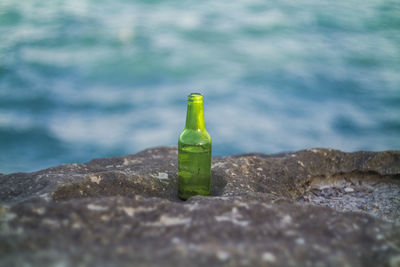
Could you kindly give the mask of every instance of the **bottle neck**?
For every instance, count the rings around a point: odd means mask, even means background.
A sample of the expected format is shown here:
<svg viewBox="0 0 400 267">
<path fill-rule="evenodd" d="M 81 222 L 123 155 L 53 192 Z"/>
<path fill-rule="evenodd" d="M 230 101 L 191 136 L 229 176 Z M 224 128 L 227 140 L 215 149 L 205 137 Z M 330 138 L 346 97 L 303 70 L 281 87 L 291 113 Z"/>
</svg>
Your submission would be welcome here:
<svg viewBox="0 0 400 267">
<path fill-rule="evenodd" d="M 188 100 L 186 122 L 185 129 L 198 130 L 204 130 L 205 128 L 204 115 L 203 104 L 202 95 L 198 94 L 190 94 Z"/>
</svg>

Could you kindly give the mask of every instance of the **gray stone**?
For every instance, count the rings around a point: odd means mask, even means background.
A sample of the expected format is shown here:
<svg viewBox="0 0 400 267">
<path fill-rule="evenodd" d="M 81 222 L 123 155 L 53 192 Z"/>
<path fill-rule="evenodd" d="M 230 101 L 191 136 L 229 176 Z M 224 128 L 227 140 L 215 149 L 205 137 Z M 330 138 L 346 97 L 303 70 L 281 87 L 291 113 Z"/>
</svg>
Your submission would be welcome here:
<svg viewBox="0 0 400 267">
<path fill-rule="evenodd" d="M 0 176 L 0 266 L 235 266 L 398 266 L 400 254 L 400 151 L 346 153 L 328 149 L 314 149 L 275 155 L 251 154 L 213 158 L 212 171 L 212 197 L 195 196 L 184 202 L 177 198 L 177 151 L 175 147 L 160 147 L 123 157 L 92 160 L 86 164 L 67 164 L 33 173 L 17 173 Z"/>
</svg>

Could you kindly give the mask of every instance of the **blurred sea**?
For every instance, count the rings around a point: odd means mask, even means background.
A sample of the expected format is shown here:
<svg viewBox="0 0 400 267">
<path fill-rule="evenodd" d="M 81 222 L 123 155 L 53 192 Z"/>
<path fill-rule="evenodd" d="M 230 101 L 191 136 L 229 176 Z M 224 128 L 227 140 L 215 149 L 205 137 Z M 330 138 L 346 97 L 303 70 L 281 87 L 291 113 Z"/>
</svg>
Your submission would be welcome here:
<svg viewBox="0 0 400 267">
<path fill-rule="evenodd" d="M 96 157 L 107 157 L 135 153 L 146 148 L 162 145 L 175 145 L 185 123 L 187 95 L 191 92 L 200 92 L 204 94 L 206 125 L 213 140 L 213 156 L 250 152 L 273 153 L 315 147 L 328 147 L 347 151 L 400 149 L 400 0 L 341 0 L 337 1 L 315 0 L 282 0 L 276 1 L 254 0 L 222 1 L 154 0 L 131 1 L 73 0 L 66 1 L 0 0 L 0 172 L 32 171 L 63 163 L 84 162 Z"/>
</svg>

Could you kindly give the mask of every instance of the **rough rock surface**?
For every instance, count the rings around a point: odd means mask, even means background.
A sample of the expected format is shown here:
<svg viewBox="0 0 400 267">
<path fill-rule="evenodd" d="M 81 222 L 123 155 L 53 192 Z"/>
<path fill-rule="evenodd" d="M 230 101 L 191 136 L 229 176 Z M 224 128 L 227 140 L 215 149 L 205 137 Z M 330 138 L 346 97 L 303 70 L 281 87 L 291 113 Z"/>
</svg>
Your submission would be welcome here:
<svg viewBox="0 0 400 267">
<path fill-rule="evenodd" d="M 177 149 L 173 147 L 160 147 L 124 157 L 96 159 L 84 164 L 67 164 L 33 173 L 0 174 L 0 266 L 241 266 L 400 266 L 400 151 L 346 153 L 327 149 L 314 149 L 275 155 L 251 154 L 213 158 L 212 171 L 212 197 L 195 196 L 184 202 L 177 198 Z"/>
</svg>

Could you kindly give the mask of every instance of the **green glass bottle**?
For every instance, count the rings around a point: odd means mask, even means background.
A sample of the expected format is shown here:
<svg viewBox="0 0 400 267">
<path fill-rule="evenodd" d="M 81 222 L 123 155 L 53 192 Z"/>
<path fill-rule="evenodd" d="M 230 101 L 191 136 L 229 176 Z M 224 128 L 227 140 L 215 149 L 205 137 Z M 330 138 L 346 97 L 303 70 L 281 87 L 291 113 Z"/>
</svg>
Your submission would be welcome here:
<svg viewBox="0 0 400 267">
<path fill-rule="evenodd" d="M 180 198 L 185 200 L 194 195 L 210 195 L 211 163 L 211 139 L 205 127 L 203 104 L 203 96 L 198 93 L 193 93 L 188 96 L 188 101 L 186 121 L 185 127 L 179 138 L 178 145 L 178 194 Z"/>
</svg>

